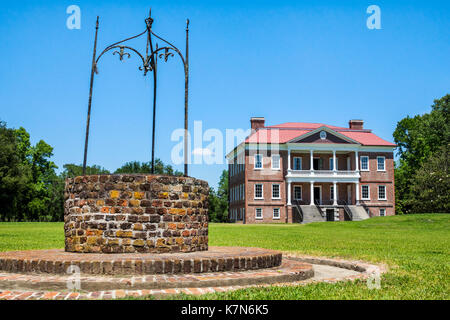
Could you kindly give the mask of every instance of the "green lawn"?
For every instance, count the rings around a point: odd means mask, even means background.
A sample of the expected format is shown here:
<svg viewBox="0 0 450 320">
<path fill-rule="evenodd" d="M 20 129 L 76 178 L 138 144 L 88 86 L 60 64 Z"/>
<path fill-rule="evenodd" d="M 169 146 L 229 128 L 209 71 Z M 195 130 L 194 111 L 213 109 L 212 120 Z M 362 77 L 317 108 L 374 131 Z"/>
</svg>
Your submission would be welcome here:
<svg viewBox="0 0 450 320">
<path fill-rule="evenodd" d="M 305 225 L 286 225 L 282 224 L 256 225 L 210 224 L 210 246 L 250 246 L 274 249 L 304 254 L 355 259 L 387 264 L 390 270 L 381 277 L 381 289 L 368 289 L 365 281 L 312 284 L 304 286 L 290 287 L 253 288 L 223 293 L 209 294 L 198 297 L 179 295 L 170 298 L 185 299 L 450 299 L 450 267 L 450 215 L 427 214 L 374 218 L 359 222 L 316 223 Z M 63 223 L 0 223 L 0 251 L 11 250 L 36 249 L 63 247 Z"/>
</svg>

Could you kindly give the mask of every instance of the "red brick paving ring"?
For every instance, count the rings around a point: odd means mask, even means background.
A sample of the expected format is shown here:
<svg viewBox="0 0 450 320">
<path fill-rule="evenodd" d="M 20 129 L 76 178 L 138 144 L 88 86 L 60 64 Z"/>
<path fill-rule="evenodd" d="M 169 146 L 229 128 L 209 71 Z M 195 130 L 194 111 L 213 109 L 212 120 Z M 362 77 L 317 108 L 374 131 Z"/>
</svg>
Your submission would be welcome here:
<svg viewBox="0 0 450 320">
<path fill-rule="evenodd" d="M 242 285 L 268 284 L 273 283 L 298 281 L 308 279 L 314 275 L 311 265 L 291 260 L 287 260 L 279 267 L 260 270 L 256 270 L 229 272 L 217 272 L 173 275 L 159 275 L 123 276 L 87 275 L 83 274 L 79 275 L 80 290 L 91 292 L 92 291 L 123 290 L 142 290 L 159 289 L 182 288 L 196 288 Z M 73 275 L 24 274 L 14 273 L 0 273 L 0 290 L 12 290 L 10 289 L 53 291 L 51 290 L 68 291 L 68 284 L 73 283 Z"/>
<path fill-rule="evenodd" d="M 212 247 L 207 251 L 201 251 L 186 253 L 155 254 L 147 253 L 112 254 L 76 253 L 66 252 L 61 249 L 0 252 L 0 271 L 32 273 L 65 274 L 70 266 L 77 266 L 82 274 L 109 275 L 132 275 L 155 274 L 184 274 L 252 270 L 276 267 L 281 266 L 282 256 L 280 252 L 266 249 L 235 247 Z"/>
<path fill-rule="evenodd" d="M 318 257 L 298 256 L 290 256 L 284 259 L 281 266 L 263 270 L 254 270 L 231 272 L 199 273 L 184 275 L 163 275 L 125 276 L 119 277 L 100 275 L 80 275 L 81 290 L 75 292 L 65 289 L 66 282 L 71 280 L 69 276 L 41 274 L 0 273 L 0 300 L 28 300 L 47 299 L 62 300 L 91 299 L 111 299 L 129 296 L 144 296 L 149 295 L 158 296 L 182 293 L 195 295 L 241 289 L 253 286 L 296 286 L 319 282 L 352 281 L 358 279 L 368 279 L 375 273 L 381 274 L 387 271 L 386 266 L 378 266 L 359 261 L 351 261 Z M 318 275 L 314 274 L 312 269 L 319 270 Z"/>
</svg>

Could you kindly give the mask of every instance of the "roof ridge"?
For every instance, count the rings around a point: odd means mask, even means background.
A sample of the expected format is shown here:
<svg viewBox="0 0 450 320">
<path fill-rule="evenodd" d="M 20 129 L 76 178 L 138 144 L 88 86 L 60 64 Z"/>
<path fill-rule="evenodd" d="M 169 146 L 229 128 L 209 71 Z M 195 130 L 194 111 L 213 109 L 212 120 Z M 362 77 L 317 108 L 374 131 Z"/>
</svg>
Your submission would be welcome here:
<svg viewBox="0 0 450 320">
<path fill-rule="evenodd" d="M 269 126 L 267 127 L 261 127 L 256 130 L 259 130 L 264 129 L 268 130 L 270 129 L 289 130 L 306 130 L 311 131 L 319 129 L 320 127 L 315 128 L 299 127 L 279 127 Z M 326 127 L 337 132 L 362 132 L 371 133 L 373 129 L 354 129 L 339 127 L 334 127 L 336 128 L 325 126 Z"/>
</svg>

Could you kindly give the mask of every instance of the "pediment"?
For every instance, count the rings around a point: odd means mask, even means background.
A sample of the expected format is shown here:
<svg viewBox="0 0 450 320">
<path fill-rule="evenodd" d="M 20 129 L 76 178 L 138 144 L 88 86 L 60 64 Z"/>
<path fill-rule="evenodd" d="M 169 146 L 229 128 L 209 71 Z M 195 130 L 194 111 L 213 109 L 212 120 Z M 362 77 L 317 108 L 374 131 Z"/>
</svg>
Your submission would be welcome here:
<svg viewBox="0 0 450 320">
<path fill-rule="evenodd" d="M 327 144 L 358 144 L 358 142 L 346 137 L 339 133 L 327 127 L 322 127 L 296 138 L 295 138 L 290 141 L 292 143 L 307 143 L 318 144 L 322 143 Z"/>
</svg>

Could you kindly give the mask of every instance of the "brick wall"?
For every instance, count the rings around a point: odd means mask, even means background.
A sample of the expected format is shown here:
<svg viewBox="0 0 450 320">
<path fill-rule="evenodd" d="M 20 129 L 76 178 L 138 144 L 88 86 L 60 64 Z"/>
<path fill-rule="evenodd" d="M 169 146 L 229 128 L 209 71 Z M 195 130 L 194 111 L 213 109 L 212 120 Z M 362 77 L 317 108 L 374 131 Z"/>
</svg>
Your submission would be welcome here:
<svg viewBox="0 0 450 320">
<path fill-rule="evenodd" d="M 65 192 L 65 250 L 69 252 L 140 253 L 186 252 L 208 250 L 208 198 L 209 188 L 207 182 L 188 177 L 179 177 L 155 175 L 92 175 L 66 179 Z"/>
</svg>

